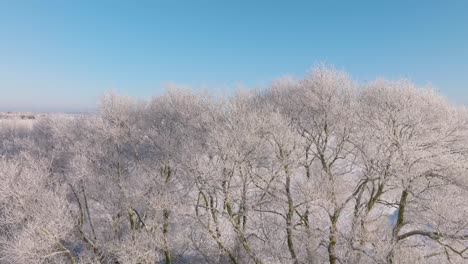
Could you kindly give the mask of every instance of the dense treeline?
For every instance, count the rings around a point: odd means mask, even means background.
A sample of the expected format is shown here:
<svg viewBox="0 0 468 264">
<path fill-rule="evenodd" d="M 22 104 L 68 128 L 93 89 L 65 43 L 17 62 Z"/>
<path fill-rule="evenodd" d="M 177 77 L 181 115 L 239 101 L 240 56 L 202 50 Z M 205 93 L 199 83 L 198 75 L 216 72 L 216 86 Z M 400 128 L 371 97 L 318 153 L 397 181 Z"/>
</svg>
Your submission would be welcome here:
<svg viewBox="0 0 468 264">
<path fill-rule="evenodd" d="M 145 102 L 113 94 L 104 96 L 98 112 L 94 115 L 41 118 L 30 131 L 4 130 L 0 132 L 0 263 L 7 263 L 265 263 L 465 263 L 468 256 L 468 117 L 466 109 L 452 105 L 432 89 L 419 88 L 409 82 L 380 80 L 357 85 L 345 74 L 326 67 L 318 67 L 301 80 L 280 79 L 264 91 L 240 91 L 226 98 L 213 98 L 206 94 L 174 89 Z"/>
</svg>

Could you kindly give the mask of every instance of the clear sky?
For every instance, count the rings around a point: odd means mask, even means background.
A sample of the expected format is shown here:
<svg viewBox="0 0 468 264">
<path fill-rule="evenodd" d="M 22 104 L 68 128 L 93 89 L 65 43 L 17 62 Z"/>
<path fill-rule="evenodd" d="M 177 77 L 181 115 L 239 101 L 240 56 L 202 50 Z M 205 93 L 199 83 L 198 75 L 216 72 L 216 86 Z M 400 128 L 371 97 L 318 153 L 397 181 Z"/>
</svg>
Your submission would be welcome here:
<svg viewBox="0 0 468 264">
<path fill-rule="evenodd" d="M 431 83 L 455 102 L 468 104 L 468 1 L 389 1 L 372 0 L 366 1 L 279 1 L 203 0 L 129 1 L 122 0 L 106 1 L 94 0 L 90 1 L 0 0 L 0 111 L 77 111 L 94 107 L 98 99 L 105 91 L 112 90 L 138 97 L 147 97 L 161 93 L 165 84 L 174 83 L 213 89 L 232 89 L 239 85 L 252 87 L 265 86 L 274 78 L 284 75 L 302 76 L 314 65 L 324 62 L 346 71 L 358 81 L 370 80 L 380 76 L 391 78 L 408 78 L 420 84 Z"/>
</svg>

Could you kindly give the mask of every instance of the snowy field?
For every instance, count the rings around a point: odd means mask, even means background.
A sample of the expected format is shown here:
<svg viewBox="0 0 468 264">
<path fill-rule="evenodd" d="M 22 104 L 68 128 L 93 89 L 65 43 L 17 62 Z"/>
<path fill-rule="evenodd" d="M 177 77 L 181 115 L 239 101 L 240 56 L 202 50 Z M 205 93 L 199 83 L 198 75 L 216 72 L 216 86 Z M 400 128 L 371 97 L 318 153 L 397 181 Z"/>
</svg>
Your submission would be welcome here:
<svg viewBox="0 0 468 264">
<path fill-rule="evenodd" d="M 31 129 L 36 121 L 35 119 L 0 119 L 0 128 L 3 129 Z"/>
<path fill-rule="evenodd" d="M 46 116 L 45 114 L 22 113 L 18 113 L 16 112 L 14 113 L 0 113 L 0 129 L 5 130 L 30 130 L 37 121 L 37 120 Z"/>
</svg>

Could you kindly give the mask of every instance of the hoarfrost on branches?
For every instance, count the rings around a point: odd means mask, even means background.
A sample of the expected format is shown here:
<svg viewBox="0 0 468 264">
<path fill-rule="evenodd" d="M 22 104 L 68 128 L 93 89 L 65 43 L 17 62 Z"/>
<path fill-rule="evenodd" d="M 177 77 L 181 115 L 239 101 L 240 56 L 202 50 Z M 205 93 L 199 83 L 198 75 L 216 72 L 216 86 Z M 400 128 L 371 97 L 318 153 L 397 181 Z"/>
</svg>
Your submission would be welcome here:
<svg viewBox="0 0 468 264">
<path fill-rule="evenodd" d="M 55 115 L 28 120 L 28 126 L 15 126 L 11 119 L 0 124 L 0 263 L 336 263 L 465 263 L 468 256 L 468 130 L 466 109 L 452 104 L 434 90 L 405 81 L 377 80 L 363 84 L 353 82 L 347 74 L 325 66 L 314 69 L 301 80 L 285 78 L 274 81 L 268 89 L 239 91 L 230 96 L 219 98 L 174 86 L 164 94 L 145 101 L 110 93 L 103 97 L 97 113 L 77 116 Z"/>
</svg>

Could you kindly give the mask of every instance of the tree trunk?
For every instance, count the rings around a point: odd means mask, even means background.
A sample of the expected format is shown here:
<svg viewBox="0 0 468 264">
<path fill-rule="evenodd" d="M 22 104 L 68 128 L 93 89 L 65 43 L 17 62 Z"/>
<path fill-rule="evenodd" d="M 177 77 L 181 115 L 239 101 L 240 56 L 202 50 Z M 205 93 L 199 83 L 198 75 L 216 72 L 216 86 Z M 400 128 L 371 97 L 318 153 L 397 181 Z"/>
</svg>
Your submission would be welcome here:
<svg viewBox="0 0 468 264">
<path fill-rule="evenodd" d="M 336 264 L 337 259 L 335 249 L 337 241 L 337 222 L 339 214 L 339 211 L 335 211 L 331 218 L 330 217 L 331 223 L 329 237 L 329 241 L 328 250 L 329 260 L 330 264 Z"/>
<path fill-rule="evenodd" d="M 285 168 L 286 172 L 286 192 L 288 204 L 288 211 L 286 217 L 286 222 L 287 242 L 289 251 L 294 264 L 299 264 L 296 253 L 294 247 L 293 239 L 292 234 L 293 230 L 292 229 L 292 220 L 294 213 L 294 206 L 292 197 L 290 189 L 290 177 L 287 171 L 287 167 Z"/>
</svg>

